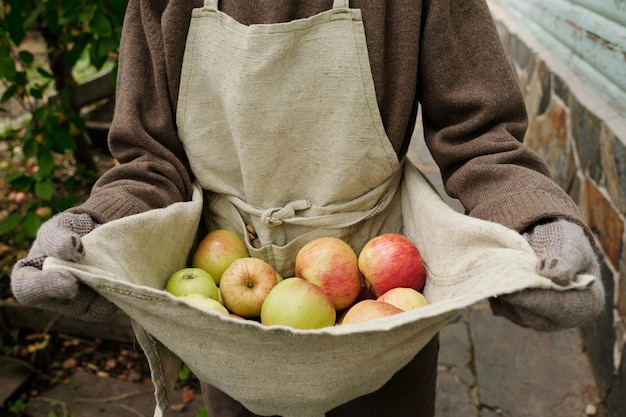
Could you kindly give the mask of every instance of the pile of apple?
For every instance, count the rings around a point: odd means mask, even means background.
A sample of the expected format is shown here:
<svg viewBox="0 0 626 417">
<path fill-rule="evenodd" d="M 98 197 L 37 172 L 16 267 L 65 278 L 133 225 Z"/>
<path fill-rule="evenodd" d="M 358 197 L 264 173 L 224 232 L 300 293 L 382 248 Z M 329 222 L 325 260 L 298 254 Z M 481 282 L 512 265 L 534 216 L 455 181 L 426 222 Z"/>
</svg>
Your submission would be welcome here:
<svg viewBox="0 0 626 417">
<path fill-rule="evenodd" d="M 244 241 L 237 234 L 220 228 L 204 236 L 193 254 L 190 267 L 176 271 L 167 281 L 165 290 L 194 304 L 235 318 L 256 320 L 265 325 L 283 325 L 301 329 L 317 329 L 328 326 L 350 324 L 395 314 L 429 304 L 421 293 L 426 277 L 420 253 L 412 241 L 400 234 L 388 233 L 377 236 L 368 241 L 358 255 L 345 241 L 332 237 L 320 237 L 303 246 L 295 258 L 295 277 L 284 278 L 267 262 L 250 256 Z"/>
</svg>

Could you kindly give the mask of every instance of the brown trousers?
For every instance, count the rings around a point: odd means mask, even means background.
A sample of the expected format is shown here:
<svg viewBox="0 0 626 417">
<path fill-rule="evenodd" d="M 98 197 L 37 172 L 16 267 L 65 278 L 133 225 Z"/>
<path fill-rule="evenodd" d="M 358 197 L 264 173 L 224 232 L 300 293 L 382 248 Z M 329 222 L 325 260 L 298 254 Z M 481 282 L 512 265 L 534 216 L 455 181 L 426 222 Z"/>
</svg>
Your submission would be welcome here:
<svg viewBox="0 0 626 417">
<path fill-rule="evenodd" d="M 326 413 L 327 417 L 433 417 L 435 408 L 437 365 L 439 346 L 438 336 L 435 336 L 407 365 L 396 373 L 385 385 L 375 392 L 357 398 Z M 202 384 L 203 399 L 210 417 L 258 417 L 228 395 L 208 384 Z"/>
</svg>

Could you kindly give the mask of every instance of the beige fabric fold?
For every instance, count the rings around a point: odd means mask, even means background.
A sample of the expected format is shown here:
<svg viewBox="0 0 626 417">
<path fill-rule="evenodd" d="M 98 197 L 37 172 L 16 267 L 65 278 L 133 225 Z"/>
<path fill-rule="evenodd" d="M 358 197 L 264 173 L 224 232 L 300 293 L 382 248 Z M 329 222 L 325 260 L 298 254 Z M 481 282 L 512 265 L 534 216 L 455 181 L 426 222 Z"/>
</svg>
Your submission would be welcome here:
<svg viewBox="0 0 626 417">
<path fill-rule="evenodd" d="M 202 211 L 202 191 L 197 187 L 192 201 L 124 218 L 102 225 L 83 238 L 87 256 L 79 264 L 48 258 L 43 268 L 65 268 L 125 311 L 133 321 L 138 339 L 150 362 L 157 401 L 155 416 L 162 416 L 182 360 L 201 379 L 226 392 L 256 414 L 308 417 L 317 416 L 349 400 L 377 389 L 414 356 L 458 311 L 484 299 L 528 288 L 542 288 L 559 290 L 585 290 L 594 278 L 581 275 L 572 286 L 565 289 L 534 273 L 536 257 L 526 241 L 517 233 L 500 225 L 468 217 L 449 208 L 415 167 L 407 161 L 400 190 L 403 208 L 404 232 L 420 247 L 427 270 L 427 282 L 424 292 L 431 304 L 423 308 L 361 324 L 338 326 L 312 331 L 303 331 L 282 327 L 267 327 L 253 321 L 242 321 L 202 311 L 162 290 L 172 272 L 186 265 L 188 256 L 193 247 Z"/>
</svg>

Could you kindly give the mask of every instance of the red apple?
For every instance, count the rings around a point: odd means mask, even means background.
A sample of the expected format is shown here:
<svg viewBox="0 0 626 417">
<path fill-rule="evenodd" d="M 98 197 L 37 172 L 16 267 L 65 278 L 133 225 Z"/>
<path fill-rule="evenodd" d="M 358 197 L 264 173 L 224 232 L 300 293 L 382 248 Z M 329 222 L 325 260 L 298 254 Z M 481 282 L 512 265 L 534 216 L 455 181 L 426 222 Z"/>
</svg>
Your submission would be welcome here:
<svg viewBox="0 0 626 417">
<path fill-rule="evenodd" d="M 375 237 L 368 241 L 361 251 L 358 257 L 358 265 L 367 286 L 377 298 L 390 289 L 397 287 L 403 287 L 412 288 L 418 291 L 422 290 L 425 282 L 426 276 L 420 252 L 413 242 L 405 236 L 395 233 L 387 233 Z"/>
<path fill-rule="evenodd" d="M 203 269 L 209 273 L 213 278 L 218 286 L 220 285 L 221 277 L 223 273 L 230 265 L 234 260 L 250 256 L 246 245 L 243 239 L 238 235 L 228 230 L 222 229 L 218 229 L 207 234 L 199 243 L 192 257 L 192 266 Z"/>
<path fill-rule="evenodd" d="M 258 317 L 260 314 L 262 305 L 270 290 L 276 286 L 278 282 L 276 272 L 270 264 L 260 259 L 251 257 L 236 259 L 224 272 L 220 284 L 220 291 L 224 304 L 229 311 L 237 315 L 247 318 Z"/>
<path fill-rule="evenodd" d="M 335 325 L 336 313 L 333 303 L 320 287 L 301 278 L 293 277 L 282 280 L 272 289 L 266 298 L 261 310 L 261 323 L 269 326 L 274 325 L 283 325 L 299 329 L 316 329 Z"/>
<path fill-rule="evenodd" d="M 394 315 L 404 311 L 390 304 L 376 300 L 370 299 L 366 299 L 356 303 L 346 310 L 342 315 L 338 323 L 341 324 L 352 324 L 359 323 L 378 318 Z"/>
<path fill-rule="evenodd" d="M 176 296 L 178 296 L 189 293 L 198 293 L 216 300 L 219 298 L 218 288 L 210 274 L 202 269 L 198 268 L 184 268 L 173 273 L 166 283 L 165 290 Z"/>
<path fill-rule="evenodd" d="M 337 311 L 345 309 L 355 301 L 361 289 L 361 278 L 358 266 L 356 253 L 347 243 L 340 239 L 332 237 L 322 237 L 313 240 L 302 247 L 295 257 L 295 275 L 309 282 L 319 286 L 331 299 Z"/>
<path fill-rule="evenodd" d="M 204 309 L 209 310 L 215 311 L 223 315 L 228 316 L 229 314 L 228 310 L 220 303 L 216 300 L 198 293 L 187 293 L 179 296 L 179 298 L 183 299 L 192 304 Z"/>
<path fill-rule="evenodd" d="M 404 311 L 407 311 L 428 305 L 428 302 L 422 293 L 412 288 L 398 287 L 389 290 L 376 299 L 395 306 Z"/>
</svg>

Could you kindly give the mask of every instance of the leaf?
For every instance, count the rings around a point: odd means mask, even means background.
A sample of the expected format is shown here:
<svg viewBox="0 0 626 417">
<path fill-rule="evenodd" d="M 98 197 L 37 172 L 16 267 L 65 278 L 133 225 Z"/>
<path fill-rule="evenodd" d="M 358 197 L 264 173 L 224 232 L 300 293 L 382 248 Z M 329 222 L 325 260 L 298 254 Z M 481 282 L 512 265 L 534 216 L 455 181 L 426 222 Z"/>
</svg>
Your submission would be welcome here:
<svg viewBox="0 0 626 417">
<path fill-rule="evenodd" d="M 31 52 L 24 50 L 23 50 L 18 53 L 19 58 L 26 64 L 31 64 L 33 61 L 34 63 L 34 56 Z"/>
<path fill-rule="evenodd" d="M 6 181 L 14 188 L 19 191 L 26 192 L 30 190 L 34 181 L 31 177 L 26 176 L 24 173 L 19 172 L 12 174 L 8 175 Z"/>
<path fill-rule="evenodd" d="M 22 224 L 24 232 L 28 238 L 35 238 L 38 230 L 42 222 L 42 219 L 32 212 L 26 213 L 26 215 Z"/>
<path fill-rule="evenodd" d="M 7 88 L 0 99 L 0 102 L 4 103 L 14 96 L 17 92 L 17 85 L 13 84 Z"/>
<path fill-rule="evenodd" d="M 44 200 L 50 200 L 54 193 L 54 185 L 53 180 L 49 178 L 41 181 L 36 182 L 34 190 L 36 196 L 37 196 Z"/>
<path fill-rule="evenodd" d="M 76 142 L 73 136 L 66 130 L 62 129 L 55 132 L 53 138 L 51 145 L 53 150 L 60 153 L 64 152 L 66 150 L 74 150 L 76 147 Z"/>
<path fill-rule="evenodd" d="M 11 39 L 15 45 L 19 45 L 26 36 L 26 32 L 23 19 L 19 14 L 19 10 L 16 10 L 12 8 L 7 19 L 8 28 L 10 35 Z"/>
<path fill-rule="evenodd" d="M 0 235 L 7 233 L 11 231 L 20 224 L 22 217 L 20 214 L 13 213 L 8 216 L 4 220 L 0 221 Z"/>
<path fill-rule="evenodd" d="M 178 376 L 179 380 L 184 382 L 185 381 L 189 379 L 191 372 L 189 368 L 186 364 L 182 364 L 182 365 L 178 373 Z"/>
<path fill-rule="evenodd" d="M 23 150 L 24 156 L 28 158 L 37 155 L 39 147 L 39 145 L 35 139 L 34 140 L 34 136 L 31 136 L 27 138 L 26 137 L 23 146 Z"/>
<path fill-rule="evenodd" d="M 51 152 L 43 147 L 40 147 L 40 151 L 37 158 L 37 163 L 39 167 L 38 175 L 40 173 L 40 178 L 49 177 L 53 173 L 55 165 L 53 156 Z"/>
<path fill-rule="evenodd" d="M 2 78 L 13 81 L 15 79 L 17 72 L 15 66 L 15 62 L 8 56 L 0 56 L 0 78 Z"/>
<path fill-rule="evenodd" d="M 195 417 L 209 417 L 208 414 L 208 413 L 205 407 L 201 407 L 196 414 Z"/>
<path fill-rule="evenodd" d="M 90 26 L 94 34 L 100 37 L 107 37 L 112 35 L 113 29 L 111 23 L 107 17 L 103 14 L 95 14 L 90 22 Z"/>
</svg>

